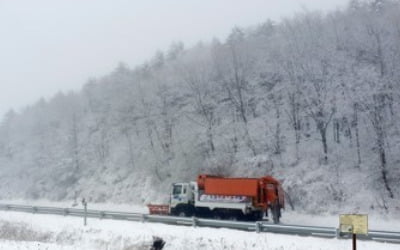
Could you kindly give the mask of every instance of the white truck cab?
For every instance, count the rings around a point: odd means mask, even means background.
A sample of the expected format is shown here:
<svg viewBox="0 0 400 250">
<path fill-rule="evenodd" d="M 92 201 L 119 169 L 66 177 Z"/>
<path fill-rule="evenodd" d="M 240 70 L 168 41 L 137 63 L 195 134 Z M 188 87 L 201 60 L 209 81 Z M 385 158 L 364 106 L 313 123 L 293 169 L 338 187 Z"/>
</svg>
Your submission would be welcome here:
<svg viewBox="0 0 400 250">
<path fill-rule="evenodd" d="M 183 214 L 181 215 L 179 210 L 183 210 L 177 208 L 188 205 L 193 205 L 194 201 L 194 196 L 193 191 L 194 187 L 189 183 L 174 183 L 172 186 L 172 191 L 170 197 L 170 205 L 171 213 L 174 214 L 184 216 Z"/>
</svg>

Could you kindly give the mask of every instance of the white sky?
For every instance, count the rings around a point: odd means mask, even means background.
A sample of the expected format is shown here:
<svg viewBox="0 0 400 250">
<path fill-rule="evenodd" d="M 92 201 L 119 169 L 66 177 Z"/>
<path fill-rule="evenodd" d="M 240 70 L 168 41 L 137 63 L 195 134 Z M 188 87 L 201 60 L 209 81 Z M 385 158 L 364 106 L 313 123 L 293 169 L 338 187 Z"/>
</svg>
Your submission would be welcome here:
<svg viewBox="0 0 400 250">
<path fill-rule="evenodd" d="M 107 74 L 121 61 L 133 67 L 151 58 L 157 50 L 166 50 L 173 41 L 182 41 L 188 49 L 200 40 L 209 41 L 214 37 L 224 40 L 234 26 L 245 27 L 257 24 L 269 19 L 277 21 L 282 17 L 288 17 L 303 10 L 329 10 L 345 6 L 348 0 L 183 0 L 34 0 L 0 0 L 0 117 L 11 108 L 18 111 L 25 106 L 34 103 L 41 97 L 49 98 L 59 91 L 79 90 L 90 77 L 97 77 Z"/>
</svg>

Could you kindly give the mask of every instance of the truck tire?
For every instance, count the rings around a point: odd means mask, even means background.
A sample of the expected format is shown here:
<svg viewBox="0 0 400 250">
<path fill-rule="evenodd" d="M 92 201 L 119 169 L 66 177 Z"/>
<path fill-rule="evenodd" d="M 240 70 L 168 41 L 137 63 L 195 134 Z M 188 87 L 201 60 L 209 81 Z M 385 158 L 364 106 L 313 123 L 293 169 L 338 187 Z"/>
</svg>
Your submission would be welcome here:
<svg viewBox="0 0 400 250">
<path fill-rule="evenodd" d="M 230 211 L 229 209 L 223 209 L 219 208 L 221 209 L 213 209 L 212 212 L 212 218 L 216 220 L 224 220 L 228 219 Z"/>
<path fill-rule="evenodd" d="M 263 216 L 263 212 L 261 211 L 254 211 L 250 213 L 245 216 L 245 220 L 250 221 L 258 221 L 262 220 Z"/>
<path fill-rule="evenodd" d="M 238 221 L 240 217 L 241 217 L 239 213 L 232 212 L 229 214 L 228 215 L 226 219 L 232 221 Z"/>
<path fill-rule="evenodd" d="M 263 218 L 263 212 L 261 211 L 255 212 L 255 213 L 254 217 L 255 215 L 255 220 L 258 221 L 262 220 Z"/>
<path fill-rule="evenodd" d="M 180 217 L 188 217 L 193 216 L 194 212 L 194 209 L 192 205 L 180 205 L 176 207 L 173 214 Z"/>
<path fill-rule="evenodd" d="M 216 220 L 222 220 L 223 218 L 222 214 L 218 211 L 215 211 L 215 209 L 212 213 L 212 218 Z"/>
</svg>

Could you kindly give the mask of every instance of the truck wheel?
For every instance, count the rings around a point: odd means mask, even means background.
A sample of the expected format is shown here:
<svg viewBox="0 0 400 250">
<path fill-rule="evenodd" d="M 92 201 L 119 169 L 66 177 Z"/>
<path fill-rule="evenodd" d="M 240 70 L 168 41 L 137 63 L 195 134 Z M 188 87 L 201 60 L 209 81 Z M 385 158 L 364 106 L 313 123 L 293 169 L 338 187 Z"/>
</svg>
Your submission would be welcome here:
<svg viewBox="0 0 400 250">
<path fill-rule="evenodd" d="M 178 207 L 177 206 L 175 213 L 176 216 L 183 217 L 189 217 L 194 215 L 194 207 L 189 205 L 183 205 Z"/>
<path fill-rule="evenodd" d="M 229 215 L 231 216 L 228 216 L 227 220 L 234 221 L 238 221 L 238 216 L 234 215 Z"/>
<path fill-rule="evenodd" d="M 187 215 L 185 211 L 183 210 L 180 211 L 179 210 L 177 215 L 180 217 L 187 217 Z"/>
<path fill-rule="evenodd" d="M 212 212 L 212 218 L 216 220 L 222 220 L 223 218 L 222 213 L 219 211 L 214 209 Z"/>
<path fill-rule="evenodd" d="M 222 220 L 221 214 L 220 216 L 218 213 L 214 213 L 216 214 L 213 214 L 213 219 L 218 220 Z"/>
<path fill-rule="evenodd" d="M 233 221 L 237 221 L 245 219 L 243 218 L 244 216 L 242 211 L 238 210 L 230 210 L 228 214 L 227 215 L 227 219 Z"/>
<path fill-rule="evenodd" d="M 256 213 L 255 217 L 256 221 L 261 221 L 263 218 L 263 213 L 264 212 L 260 211 Z"/>
<path fill-rule="evenodd" d="M 194 209 L 190 206 L 184 206 L 180 207 L 177 211 L 176 215 L 178 215 L 180 217 L 188 217 L 193 216 L 194 212 Z"/>
<path fill-rule="evenodd" d="M 247 217 L 246 219 L 250 221 L 258 221 L 262 220 L 263 216 L 263 213 L 260 211 L 253 211 L 253 212 L 247 215 L 246 217 Z"/>
</svg>

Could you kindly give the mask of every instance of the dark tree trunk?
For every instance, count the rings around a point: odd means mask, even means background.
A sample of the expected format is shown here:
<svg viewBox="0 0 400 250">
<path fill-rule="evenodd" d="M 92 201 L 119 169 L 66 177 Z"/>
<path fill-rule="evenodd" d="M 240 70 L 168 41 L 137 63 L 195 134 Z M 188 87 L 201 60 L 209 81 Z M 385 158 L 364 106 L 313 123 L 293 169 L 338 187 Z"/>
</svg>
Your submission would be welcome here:
<svg viewBox="0 0 400 250">
<path fill-rule="evenodd" d="M 324 162 L 327 163 L 328 161 L 328 147 L 327 143 L 326 130 L 325 128 L 322 128 L 319 130 L 320 132 L 323 148 L 324 156 Z"/>
<path fill-rule="evenodd" d="M 382 178 L 384 182 L 385 187 L 389 194 L 389 197 L 393 199 L 394 197 L 393 191 L 389 185 L 387 177 L 386 161 L 386 157 L 385 150 L 386 149 L 382 148 L 381 147 L 380 152 L 381 170 Z"/>
<path fill-rule="evenodd" d="M 215 151 L 215 146 L 213 141 L 212 126 L 210 125 L 207 130 L 207 134 L 209 146 L 212 153 L 216 152 Z"/>
<path fill-rule="evenodd" d="M 353 124 L 355 128 L 356 143 L 357 153 L 357 160 L 358 166 L 360 166 L 362 162 L 360 150 L 360 142 L 359 135 L 358 118 L 358 105 L 359 104 L 355 103 L 353 108 L 354 110 L 354 117 Z"/>
<path fill-rule="evenodd" d="M 386 136 L 385 132 L 385 119 L 384 114 L 385 104 L 384 102 L 385 96 L 381 94 L 377 94 L 373 96 L 374 102 L 374 106 L 372 110 L 371 118 L 372 122 L 376 135 L 376 145 L 378 148 L 378 152 L 380 160 L 380 169 L 383 182 L 384 186 L 388 193 L 390 198 L 394 198 L 393 192 L 389 184 L 389 181 L 387 177 L 387 165 L 385 145 L 385 140 Z"/>
</svg>

